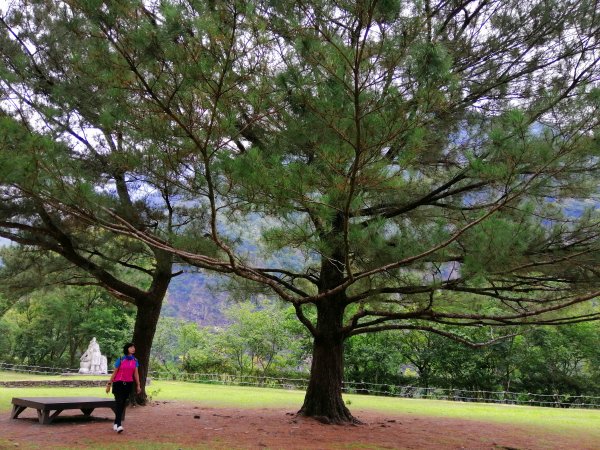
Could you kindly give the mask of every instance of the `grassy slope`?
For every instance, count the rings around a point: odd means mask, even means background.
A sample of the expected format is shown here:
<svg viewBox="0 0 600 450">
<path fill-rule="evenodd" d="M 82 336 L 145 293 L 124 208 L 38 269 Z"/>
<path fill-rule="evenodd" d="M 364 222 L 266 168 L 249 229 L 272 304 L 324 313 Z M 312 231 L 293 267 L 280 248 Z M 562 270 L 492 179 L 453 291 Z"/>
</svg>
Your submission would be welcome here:
<svg viewBox="0 0 600 450">
<path fill-rule="evenodd" d="M 530 426 L 555 432 L 571 434 L 584 433 L 589 436 L 600 439 L 600 410 L 539 408 L 533 407 L 454 402 L 442 401 L 405 399 L 356 395 L 345 395 L 344 397 L 351 410 L 360 418 L 360 411 L 370 410 L 383 413 L 473 420 L 523 426 Z M 304 392 L 261 388 L 212 385 L 177 382 L 155 381 L 148 388 L 148 393 L 158 400 L 176 400 L 200 403 L 205 406 L 220 407 L 255 408 L 289 408 L 291 412 L 296 411 L 302 404 Z M 110 397 L 100 388 L 0 388 L 0 413 L 8 413 L 11 398 L 21 396 L 87 396 Z M 0 381 L 5 380 L 6 373 L 0 372 Z"/>
</svg>

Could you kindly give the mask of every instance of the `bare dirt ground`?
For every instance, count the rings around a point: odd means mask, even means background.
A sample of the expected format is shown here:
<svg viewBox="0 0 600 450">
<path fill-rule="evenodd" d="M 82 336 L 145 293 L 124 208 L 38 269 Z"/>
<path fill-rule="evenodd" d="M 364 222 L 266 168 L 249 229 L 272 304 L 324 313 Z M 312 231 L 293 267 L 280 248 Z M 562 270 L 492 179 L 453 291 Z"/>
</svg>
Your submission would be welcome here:
<svg viewBox="0 0 600 450">
<path fill-rule="evenodd" d="M 124 449 L 133 448 L 162 449 L 185 449 L 194 448 L 217 449 L 461 449 L 600 449 L 600 443 L 587 436 L 574 436 L 543 432 L 539 429 L 482 422 L 403 415 L 394 415 L 365 411 L 354 411 L 355 416 L 363 421 L 364 425 L 352 426 L 326 425 L 313 420 L 295 417 L 294 411 L 278 409 L 249 409 L 209 408 L 189 403 L 170 401 L 156 402 L 149 406 L 128 409 L 123 434 L 117 434 L 112 429 L 112 411 L 103 409 L 95 410 L 91 419 L 75 416 L 76 411 L 67 411 L 48 426 L 38 424 L 35 410 L 28 409 L 16 420 L 10 420 L 8 412 L 0 416 L 0 448 L 38 449 L 93 448 Z"/>
</svg>

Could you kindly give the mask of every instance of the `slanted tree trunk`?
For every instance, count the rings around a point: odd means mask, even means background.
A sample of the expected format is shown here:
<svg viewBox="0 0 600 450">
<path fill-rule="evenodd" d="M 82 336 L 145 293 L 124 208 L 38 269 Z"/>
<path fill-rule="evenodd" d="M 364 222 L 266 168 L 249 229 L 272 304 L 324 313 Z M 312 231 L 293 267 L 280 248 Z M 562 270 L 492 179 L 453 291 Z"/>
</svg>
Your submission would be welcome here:
<svg viewBox="0 0 600 450">
<path fill-rule="evenodd" d="M 135 403 L 141 405 L 147 403 L 147 394 L 145 389 L 149 366 L 151 347 L 159 318 L 162 304 L 162 299 L 154 299 L 154 301 L 145 301 L 138 304 L 133 336 L 133 341 L 136 346 L 136 357 L 139 362 L 139 374 L 142 393 L 134 395 Z"/>
<path fill-rule="evenodd" d="M 136 301 L 137 311 L 134 327 L 133 340 L 136 346 L 136 357 L 140 363 L 139 371 L 140 383 L 142 390 L 140 394 L 133 393 L 134 402 L 141 405 L 146 404 L 147 400 L 146 386 L 146 382 L 148 375 L 151 349 L 165 295 L 172 277 L 172 256 L 166 253 L 156 250 L 154 252 L 157 266 L 153 278 L 152 284 L 147 294 Z"/>
<path fill-rule="evenodd" d="M 325 423 L 341 424 L 358 422 L 352 415 L 344 403 L 342 396 L 343 366 L 343 345 L 345 337 L 341 332 L 344 308 L 342 299 L 338 297 L 330 299 L 325 303 L 317 305 L 317 331 L 313 345 L 313 355 L 310 378 L 303 406 L 297 414 L 309 417 L 313 417 Z"/>
</svg>

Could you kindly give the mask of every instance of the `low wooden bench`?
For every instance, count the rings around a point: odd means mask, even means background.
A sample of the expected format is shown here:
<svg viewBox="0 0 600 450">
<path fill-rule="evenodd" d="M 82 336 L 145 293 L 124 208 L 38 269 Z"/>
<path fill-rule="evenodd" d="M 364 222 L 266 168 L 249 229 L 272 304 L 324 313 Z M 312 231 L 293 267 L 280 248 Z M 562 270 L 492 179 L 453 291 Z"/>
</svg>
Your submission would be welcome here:
<svg viewBox="0 0 600 450">
<path fill-rule="evenodd" d="M 114 412 L 116 405 L 115 400 L 105 398 L 93 397 L 24 397 L 20 398 L 12 398 L 13 407 L 11 415 L 11 419 L 16 419 L 27 407 L 37 409 L 38 419 L 41 424 L 50 424 L 62 411 L 70 409 L 78 409 L 82 411 L 85 416 L 90 416 L 94 409 L 99 408 L 111 408 Z"/>
</svg>

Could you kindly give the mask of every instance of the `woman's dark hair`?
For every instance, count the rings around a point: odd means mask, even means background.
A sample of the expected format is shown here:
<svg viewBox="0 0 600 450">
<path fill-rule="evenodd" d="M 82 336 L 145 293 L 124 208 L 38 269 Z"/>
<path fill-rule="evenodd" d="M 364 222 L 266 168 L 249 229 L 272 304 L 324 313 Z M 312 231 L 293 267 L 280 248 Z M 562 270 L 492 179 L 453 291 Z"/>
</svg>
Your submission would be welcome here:
<svg viewBox="0 0 600 450">
<path fill-rule="evenodd" d="M 135 346 L 135 344 L 131 342 L 127 342 L 123 347 L 123 352 L 125 356 L 129 355 L 128 349 L 132 346 Z"/>
</svg>

